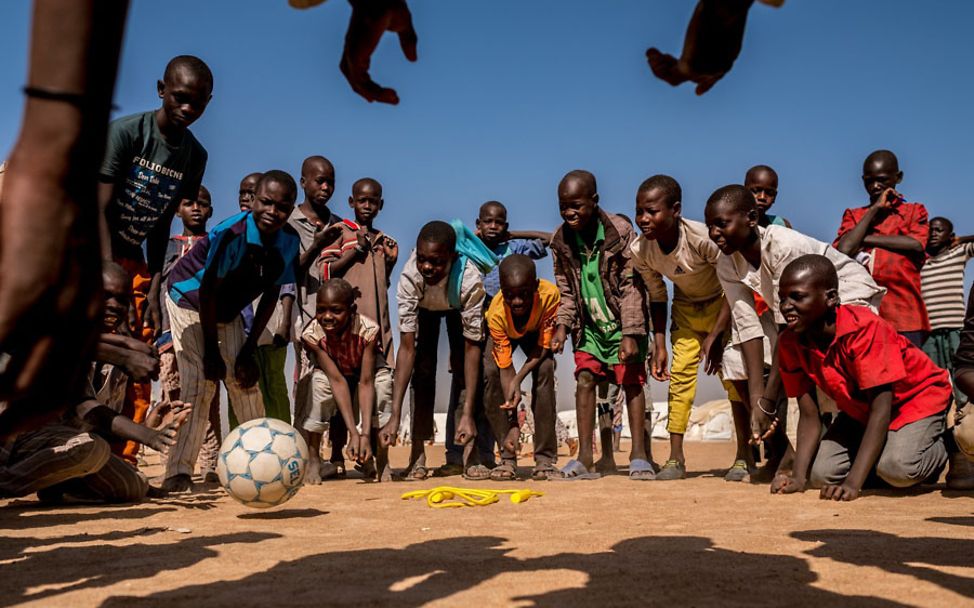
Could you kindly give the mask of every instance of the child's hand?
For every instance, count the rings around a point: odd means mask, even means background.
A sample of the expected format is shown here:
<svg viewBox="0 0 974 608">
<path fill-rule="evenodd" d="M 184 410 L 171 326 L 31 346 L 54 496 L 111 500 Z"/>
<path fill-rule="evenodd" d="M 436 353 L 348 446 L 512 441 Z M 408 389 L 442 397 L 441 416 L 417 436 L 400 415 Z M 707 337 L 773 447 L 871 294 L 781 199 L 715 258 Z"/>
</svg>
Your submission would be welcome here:
<svg viewBox="0 0 974 608">
<path fill-rule="evenodd" d="M 619 360 L 623 363 L 627 363 L 634 360 L 638 357 L 639 353 L 638 345 L 634 337 L 630 336 L 624 336 L 621 341 L 619 349 Z"/>
<path fill-rule="evenodd" d="M 225 379 L 227 371 L 225 363 L 217 349 L 208 349 L 204 352 L 203 363 L 204 376 L 207 380 L 216 381 L 221 381 Z"/>
<path fill-rule="evenodd" d="M 180 424 L 184 421 L 190 412 L 191 404 L 176 400 L 171 401 L 164 401 L 156 405 L 148 414 L 144 423 L 146 427 L 157 430 L 168 424 L 174 420 L 178 420 Z"/>
<path fill-rule="evenodd" d="M 379 431 L 378 436 L 379 444 L 384 447 L 390 447 L 395 445 L 398 437 L 398 422 L 391 420 L 383 426 Z"/>
<path fill-rule="evenodd" d="M 145 382 L 158 379 L 160 370 L 160 358 L 153 347 L 130 338 L 128 340 L 138 343 L 140 347 L 130 348 L 125 354 L 125 361 L 123 366 L 126 373 L 136 382 Z"/>
<path fill-rule="evenodd" d="M 772 494 L 789 494 L 804 491 L 805 483 L 785 474 L 779 474 L 773 479 L 770 490 Z"/>
<path fill-rule="evenodd" d="M 652 355 L 650 373 L 655 380 L 663 382 L 669 380 L 670 377 L 668 369 L 668 356 L 667 351 L 664 345 L 657 344 Z"/>
<path fill-rule="evenodd" d="M 363 463 L 369 461 L 372 457 L 371 443 L 369 434 L 365 433 L 360 433 L 359 444 L 359 458 L 358 462 Z"/>
<path fill-rule="evenodd" d="M 146 445 L 155 450 L 161 452 L 165 451 L 176 443 L 177 433 L 178 429 L 189 415 L 190 409 L 188 405 L 184 406 L 182 402 L 173 402 L 169 412 L 164 416 L 161 424 L 155 429 L 146 443 Z M 180 407 L 176 407 L 176 403 L 180 404 Z"/>
<path fill-rule="evenodd" d="M 900 196 L 896 190 L 892 188 L 886 188 L 880 195 L 872 206 L 878 209 L 887 209 L 892 207 L 894 203 Z"/>
<path fill-rule="evenodd" d="M 464 414 L 457 426 L 454 440 L 457 445 L 465 446 L 476 437 L 477 433 L 475 424 L 471 415 Z"/>
<path fill-rule="evenodd" d="M 721 368 L 723 353 L 724 353 L 722 336 L 719 334 L 708 334 L 702 344 L 702 353 L 706 361 L 705 366 L 705 372 L 709 375 L 713 375 L 719 372 Z"/>
<path fill-rule="evenodd" d="M 337 222 L 324 228 L 315 233 L 312 246 L 313 249 L 320 249 L 332 243 L 342 236 L 344 223 L 340 222 Z"/>
<path fill-rule="evenodd" d="M 762 405 L 759 398 L 753 400 L 751 408 L 751 427 L 752 435 L 750 441 L 751 445 L 758 445 L 772 436 L 776 430 L 779 420 L 777 416 L 769 416 L 761 409 Z"/>
<path fill-rule="evenodd" d="M 511 383 L 514 384 L 507 392 L 506 399 L 500 406 L 501 409 L 506 410 L 516 410 L 522 399 L 520 388 L 516 383 Z"/>
<path fill-rule="evenodd" d="M 567 339 L 567 332 L 564 325 L 558 325 L 551 340 L 550 344 L 552 352 L 558 354 L 562 353 Z"/>
<path fill-rule="evenodd" d="M 249 388 L 254 386 L 258 381 L 260 372 L 256 361 L 252 353 L 246 351 L 240 353 L 235 362 L 234 371 L 234 375 L 238 383 L 244 388 Z"/>
<path fill-rule="evenodd" d="M 510 428 L 507 435 L 503 441 L 503 447 L 512 453 L 517 454 L 520 448 L 520 431 L 519 427 L 515 425 Z"/>
<path fill-rule="evenodd" d="M 852 486 L 846 483 L 839 485 L 827 485 L 822 488 L 820 494 L 820 498 L 824 500 L 845 501 L 852 501 L 859 497 L 860 493 L 860 489 Z"/>
<path fill-rule="evenodd" d="M 395 240 L 389 237 L 384 237 L 382 240 L 382 246 L 383 252 L 387 260 L 393 262 L 398 259 L 399 251 L 398 245 Z"/>
<path fill-rule="evenodd" d="M 417 35 L 413 27 L 411 14 L 405 0 L 384 0 L 380 1 L 358 2 L 352 3 L 352 13 L 345 39 L 345 45 L 339 68 L 355 92 L 371 103 L 376 101 L 395 105 L 400 101 L 394 89 L 382 87 L 371 79 L 369 72 L 372 55 L 385 31 L 397 32 L 402 51 L 407 60 L 415 62 L 417 58 Z"/>
</svg>

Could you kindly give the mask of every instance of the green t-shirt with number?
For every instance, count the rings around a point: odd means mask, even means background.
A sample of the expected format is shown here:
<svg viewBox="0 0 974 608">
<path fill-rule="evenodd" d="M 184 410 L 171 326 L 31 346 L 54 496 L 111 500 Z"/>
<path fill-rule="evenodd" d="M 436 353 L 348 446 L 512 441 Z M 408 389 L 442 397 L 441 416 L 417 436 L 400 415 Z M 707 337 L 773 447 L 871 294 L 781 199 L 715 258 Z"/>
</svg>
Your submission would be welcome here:
<svg viewBox="0 0 974 608">
<path fill-rule="evenodd" d="M 590 354 L 606 364 L 619 364 L 618 350 L 623 336 L 620 323 L 607 304 L 600 272 L 600 264 L 605 236 L 604 226 L 599 222 L 595 240 L 592 247 L 588 247 L 576 232 L 575 244 L 581 263 L 581 274 L 580 278 L 581 294 L 584 305 L 584 318 L 582 338 L 576 349 Z"/>
</svg>

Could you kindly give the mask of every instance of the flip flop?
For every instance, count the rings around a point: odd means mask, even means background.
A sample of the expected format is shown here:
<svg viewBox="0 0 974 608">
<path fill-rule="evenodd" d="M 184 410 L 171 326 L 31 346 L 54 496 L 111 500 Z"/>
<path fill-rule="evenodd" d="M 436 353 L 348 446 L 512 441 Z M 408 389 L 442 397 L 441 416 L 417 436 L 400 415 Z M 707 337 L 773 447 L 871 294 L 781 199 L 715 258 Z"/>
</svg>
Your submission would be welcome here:
<svg viewBox="0 0 974 608">
<path fill-rule="evenodd" d="M 491 470 L 489 476 L 490 480 L 504 482 L 517 481 L 518 477 L 515 464 L 511 462 L 503 462 L 499 465 Z"/>
<path fill-rule="evenodd" d="M 466 468 L 463 474 L 464 479 L 472 481 L 482 481 L 491 479 L 491 470 L 482 464 L 477 464 Z"/>
<path fill-rule="evenodd" d="M 572 459 L 558 472 L 558 476 L 553 476 L 549 478 L 552 481 L 565 481 L 588 480 L 600 479 L 603 476 L 597 472 L 590 472 L 579 460 Z"/>
<path fill-rule="evenodd" d="M 653 466 L 649 461 L 642 459 L 635 459 L 630 462 L 629 469 L 629 479 L 636 481 L 651 481 L 656 479 L 656 475 Z"/>
</svg>

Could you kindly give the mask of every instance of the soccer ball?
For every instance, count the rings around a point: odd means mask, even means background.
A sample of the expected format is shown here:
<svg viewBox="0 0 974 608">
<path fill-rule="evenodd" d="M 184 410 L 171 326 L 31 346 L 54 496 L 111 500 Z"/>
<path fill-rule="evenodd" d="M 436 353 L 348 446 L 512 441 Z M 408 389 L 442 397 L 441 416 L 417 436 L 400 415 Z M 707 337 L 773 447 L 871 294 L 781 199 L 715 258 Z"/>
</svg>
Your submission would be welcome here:
<svg viewBox="0 0 974 608">
<path fill-rule="evenodd" d="M 222 443 L 216 469 L 221 483 L 228 493 L 238 501 L 250 507 L 266 508 L 282 504 L 290 499 L 300 488 L 305 474 L 309 452 L 306 443 L 295 428 L 279 420 L 270 418 L 258 418 L 241 424 L 232 430 Z"/>
</svg>

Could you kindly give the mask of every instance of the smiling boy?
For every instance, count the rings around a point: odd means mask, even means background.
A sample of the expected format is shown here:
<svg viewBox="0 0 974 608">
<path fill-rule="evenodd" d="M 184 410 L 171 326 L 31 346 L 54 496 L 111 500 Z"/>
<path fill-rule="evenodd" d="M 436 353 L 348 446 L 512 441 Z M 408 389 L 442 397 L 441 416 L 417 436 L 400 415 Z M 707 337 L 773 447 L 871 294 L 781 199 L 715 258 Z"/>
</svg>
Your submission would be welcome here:
<svg viewBox="0 0 974 608">
<path fill-rule="evenodd" d="M 296 199 L 296 183 L 283 171 L 273 170 L 265 173 L 258 184 L 252 211 L 235 215 L 219 224 L 174 265 L 169 277 L 167 304 L 182 387 L 182 399 L 192 403 L 209 403 L 220 379 L 225 382 L 231 404 L 239 421 L 244 422 L 264 415 L 263 399 L 256 385 L 259 373 L 254 356 L 258 337 L 273 313 L 282 285 L 296 282 L 299 239 L 292 229 L 284 227 Z M 205 430 L 207 407 L 195 409 L 188 422 L 181 430 L 167 461 L 165 490 L 184 491 L 191 488 L 191 477 Z M 251 334 L 245 336 L 240 310 L 260 296 Z"/>
<path fill-rule="evenodd" d="M 780 310 L 787 323 L 778 343 L 782 379 L 788 396 L 798 399 L 800 409 L 794 473 L 776 477 L 771 493 L 790 493 L 803 490 L 807 481 L 825 499 L 849 501 L 857 498 L 871 471 L 895 488 L 907 488 L 939 475 L 948 458 L 948 452 L 957 453 L 950 432 L 946 431 L 946 411 L 952 394 L 948 373 L 937 366 L 889 323 L 865 307 L 841 303 L 839 293 L 840 280 L 832 261 L 821 255 L 803 255 L 790 262 L 782 274 L 779 285 Z M 817 386 L 835 400 L 840 413 L 822 437 L 821 423 L 812 393 Z"/>
</svg>

